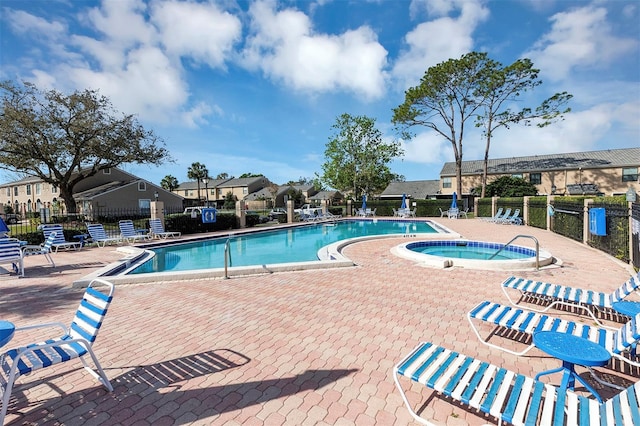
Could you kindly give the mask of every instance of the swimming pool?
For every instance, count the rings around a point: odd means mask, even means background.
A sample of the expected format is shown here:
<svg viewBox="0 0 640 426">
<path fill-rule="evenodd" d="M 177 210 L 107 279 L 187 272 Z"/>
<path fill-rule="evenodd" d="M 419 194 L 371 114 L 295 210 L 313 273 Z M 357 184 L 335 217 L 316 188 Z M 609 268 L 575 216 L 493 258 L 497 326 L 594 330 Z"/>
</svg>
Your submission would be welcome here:
<svg viewBox="0 0 640 426">
<path fill-rule="evenodd" d="M 392 251 L 398 256 L 419 262 L 426 265 L 446 268 L 455 266 L 479 269 L 510 270 L 535 269 L 537 266 L 536 253 L 535 249 L 514 245 L 507 245 L 491 242 L 462 240 L 441 241 L 421 241 L 406 243 L 396 247 Z M 556 261 L 551 254 L 544 250 L 539 250 L 538 266 L 548 266 Z"/>
<path fill-rule="evenodd" d="M 320 223 L 255 232 L 247 232 L 185 242 L 165 242 L 125 248 L 132 253 L 116 266 L 110 266 L 99 273 L 122 282 L 149 282 L 163 279 L 208 278 L 227 275 L 224 266 L 225 244 L 229 241 L 230 262 L 229 267 L 230 275 L 239 275 L 327 267 L 352 266 L 353 262 L 341 255 L 341 248 L 355 241 L 368 238 L 397 237 L 420 237 L 449 235 L 453 237 L 458 235 L 432 221 L 380 219 L 345 219 L 331 223 Z"/>
</svg>

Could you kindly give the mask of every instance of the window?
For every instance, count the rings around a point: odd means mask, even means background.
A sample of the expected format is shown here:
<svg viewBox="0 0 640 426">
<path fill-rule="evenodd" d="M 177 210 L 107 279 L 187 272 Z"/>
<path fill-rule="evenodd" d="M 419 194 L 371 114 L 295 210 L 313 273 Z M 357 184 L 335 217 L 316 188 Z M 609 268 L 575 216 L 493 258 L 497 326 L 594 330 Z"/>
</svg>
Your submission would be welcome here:
<svg viewBox="0 0 640 426">
<path fill-rule="evenodd" d="M 18 187 L 16 186 L 12 188 L 14 188 L 14 196 L 18 196 Z"/>
<path fill-rule="evenodd" d="M 106 175 L 110 175 L 111 173 L 111 169 L 109 168 L 105 168 L 107 169 L 103 169 L 103 174 Z"/>
<path fill-rule="evenodd" d="M 31 186 L 32 185 L 28 184 L 26 186 L 26 195 L 31 195 Z"/>
<path fill-rule="evenodd" d="M 623 168 L 622 171 L 622 182 L 634 182 L 638 180 L 638 168 L 634 167 L 635 168 Z"/>
<path fill-rule="evenodd" d="M 12 188 L 8 187 L 6 189 L 6 194 L 7 196 L 11 196 L 11 189 Z"/>
<path fill-rule="evenodd" d="M 40 183 L 36 183 L 35 186 L 35 194 L 37 195 L 41 195 L 41 193 L 42 185 Z"/>
<path fill-rule="evenodd" d="M 245 186 L 242 190 L 242 191 L 244 195 L 248 194 L 248 188 L 246 187 Z"/>
<path fill-rule="evenodd" d="M 51 188 L 51 193 L 56 193 L 58 192 L 58 188 L 56 186 L 52 185 Z"/>
<path fill-rule="evenodd" d="M 530 181 L 530 183 L 536 185 L 541 184 L 541 173 L 530 173 L 529 177 Z"/>
<path fill-rule="evenodd" d="M 139 181 L 138 184 L 138 191 L 146 191 L 146 182 L 142 181 Z"/>
<path fill-rule="evenodd" d="M 443 178 L 442 187 L 445 188 L 451 188 L 452 186 L 451 178 L 447 177 L 445 178 Z"/>
<path fill-rule="evenodd" d="M 514 178 L 518 178 L 522 179 L 523 178 L 523 174 L 521 173 L 515 173 L 517 174 L 512 174 L 511 177 Z"/>
<path fill-rule="evenodd" d="M 141 214 L 149 215 L 151 210 L 150 211 L 150 206 L 151 200 L 149 199 L 139 199 L 138 201 L 139 207 Z"/>
</svg>

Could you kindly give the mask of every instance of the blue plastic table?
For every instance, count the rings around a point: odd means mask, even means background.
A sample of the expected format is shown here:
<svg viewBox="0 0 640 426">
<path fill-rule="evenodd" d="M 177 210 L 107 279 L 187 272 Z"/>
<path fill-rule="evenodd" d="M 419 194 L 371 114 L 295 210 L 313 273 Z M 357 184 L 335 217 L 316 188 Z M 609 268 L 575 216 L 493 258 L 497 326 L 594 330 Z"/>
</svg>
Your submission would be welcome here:
<svg viewBox="0 0 640 426">
<path fill-rule="evenodd" d="M 534 334 L 533 339 L 535 346 L 547 353 L 562 361 L 562 367 L 541 372 L 536 375 L 536 381 L 540 376 L 551 374 L 558 372 L 562 372 L 563 376 L 560 389 L 574 389 L 575 378 L 602 403 L 602 400 L 598 393 L 581 377 L 575 371 L 574 366 L 579 365 L 588 367 L 603 366 L 607 364 L 611 358 L 611 354 L 601 346 L 586 339 L 566 333 L 555 332 L 551 331 L 542 331 Z"/>
<path fill-rule="evenodd" d="M 85 243 L 85 239 L 86 240 L 91 236 L 88 234 L 78 234 L 73 236 L 74 239 L 78 239 L 80 243 L 80 248 L 84 247 Z"/>
<path fill-rule="evenodd" d="M 628 301 L 620 301 L 612 304 L 613 309 L 619 313 L 634 318 L 640 311 L 640 302 Z"/>
<path fill-rule="evenodd" d="M 1 347 L 8 343 L 12 338 L 15 332 L 15 328 L 14 324 L 8 321 L 0 320 L 0 347 Z"/>
</svg>

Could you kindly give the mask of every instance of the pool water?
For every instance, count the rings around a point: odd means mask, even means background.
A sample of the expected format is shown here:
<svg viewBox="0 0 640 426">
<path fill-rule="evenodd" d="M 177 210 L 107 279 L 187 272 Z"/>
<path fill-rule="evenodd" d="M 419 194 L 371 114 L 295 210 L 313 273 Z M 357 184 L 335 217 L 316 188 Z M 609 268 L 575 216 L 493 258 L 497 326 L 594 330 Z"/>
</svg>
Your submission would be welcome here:
<svg viewBox="0 0 640 426">
<path fill-rule="evenodd" d="M 252 233 L 230 237 L 230 267 L 241 266 L 264 265 L 318 260 L 318 251 L 323 247 L 339 241 L 353 238 L 380 235 L 438 233 L 428 222 L 421 221 L 391 220 L 372 219 L 374 220 L 346 220 L 333 223 L 324 223 L 285 229 Z M 128 274 L 141 274 L 154 272 L 177 271 L 224 268 L 224 253 L 227 236 L 213 239 L 151 248 L 155 256 L 133 270 Z"/>
<path fill-rule="evenodd" d="M 508 246 L 496 254 L 503 246 L 502 244 L 471 242 L 427 242 L 427 245 L 419 243 L 406 246 L 411 250 L 420 253 L 444 257 L 451 257 L 461 259 L 490 260 L 502 260 L 523 259 L 535 256 L 535 251 L 520 247 Z"/>
</svg>

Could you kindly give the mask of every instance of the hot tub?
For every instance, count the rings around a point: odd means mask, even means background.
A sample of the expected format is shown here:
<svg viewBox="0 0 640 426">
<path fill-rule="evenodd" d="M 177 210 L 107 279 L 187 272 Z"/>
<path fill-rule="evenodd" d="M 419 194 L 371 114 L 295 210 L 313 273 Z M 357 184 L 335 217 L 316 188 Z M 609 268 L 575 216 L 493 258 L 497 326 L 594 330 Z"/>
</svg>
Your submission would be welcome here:
<svg viewBox="0 0 640 426">
<path fill-rule="evenodd" d="M 534 248 L 490 242 L 465 240 L 434 240 L 432 241 L 417 241 L 405 243 L 393 248 L 392 252 L 396 255 L 419 263 L 428 266 L 445 268 L 450 267 L 460 267 L 476 269 L 501 270 L 525 270 L 536 269 L 536 252 Z M 539 266 L 543 267 L 557 262 L 550 253 L 544 250 L 539 250 Z"/>
</svg>

